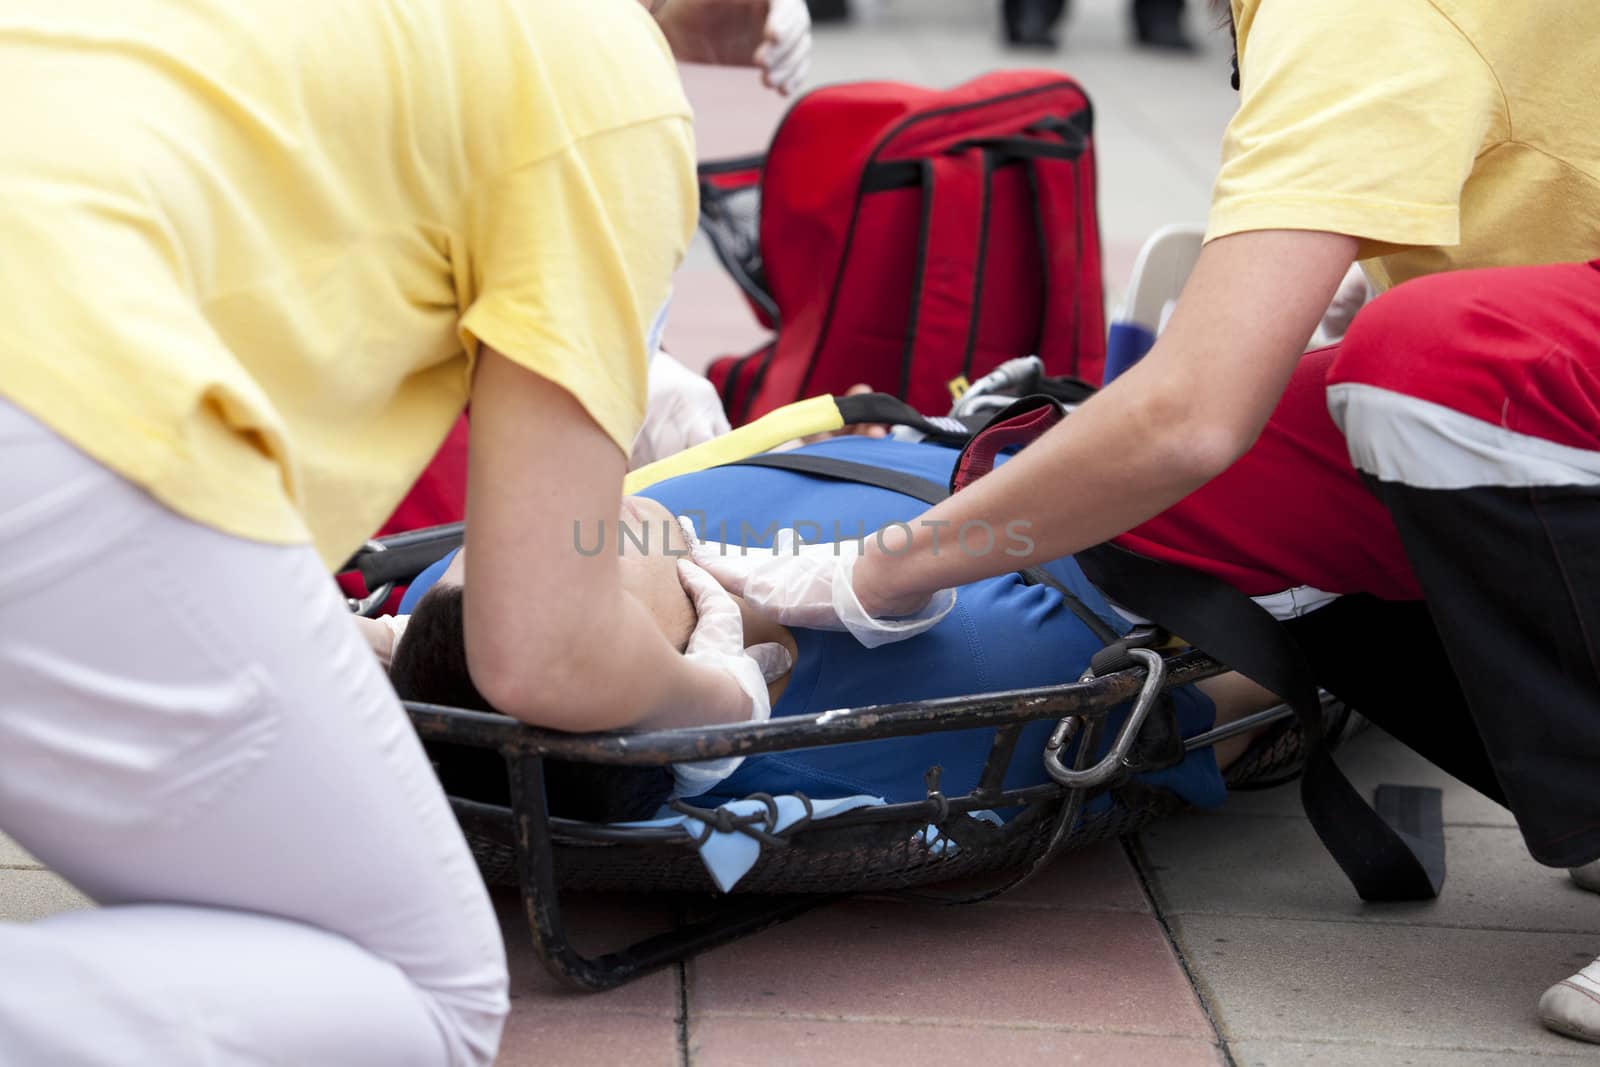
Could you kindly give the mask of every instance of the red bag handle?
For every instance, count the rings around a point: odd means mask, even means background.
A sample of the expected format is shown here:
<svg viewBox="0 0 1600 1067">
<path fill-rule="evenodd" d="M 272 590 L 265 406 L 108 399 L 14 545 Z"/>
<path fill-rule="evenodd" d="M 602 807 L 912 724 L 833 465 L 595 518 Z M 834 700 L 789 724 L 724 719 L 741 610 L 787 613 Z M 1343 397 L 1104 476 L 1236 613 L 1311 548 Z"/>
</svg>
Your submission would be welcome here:
<svg viewBox="0 0 1600 1067">
<path fill-rule="evenodd" d="M 1061 407 L 1046 395 L 1032 395 L 1020 399 L 1000 412 L 980 431 L 971 438 L 964 447 L 951 476 L 950 491 L 954 494 L 992 471 L 999 453 L 1010 447 L 1025 445 L 1040 437 L 1064 417 Z"/>
<path fill-rule="evenodd" d="M 987 231 L 990 166 L 987 153 L 975 147 L 922 160 L 923 214 L 910 316 L 898 395 L 903 399 L 909 394 L 914 367 L 919 378 L 937 374 L 951 379 L 960 374 L 977 335 L 979 298 Z"/>
</svg>

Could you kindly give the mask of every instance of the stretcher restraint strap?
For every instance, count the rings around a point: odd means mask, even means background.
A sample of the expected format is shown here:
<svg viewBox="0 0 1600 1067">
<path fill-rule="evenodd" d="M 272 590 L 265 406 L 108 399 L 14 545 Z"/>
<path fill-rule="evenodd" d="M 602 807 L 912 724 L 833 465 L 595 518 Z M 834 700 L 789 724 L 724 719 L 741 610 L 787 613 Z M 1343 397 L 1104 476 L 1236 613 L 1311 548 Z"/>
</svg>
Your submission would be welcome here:
<svg viewBox="0 0 1600 1067">
<path fill-rule="evenodd" d="M 1076 555 L 1084 571 L 1110 598 L 1190 640 L 1209 655 L 1282 697 L 1297 714 L 1306 755 L 1301 791 L 1302 806 L 1319 837 L 1365 901 L 1416 901 L 1437 897 L 1446 873 L 1440 790 L 1386 785 L 1378 790 L 1378 811 L 1367 805 L 1332 759 L 1324 729 L 1316 685 L 1304 655 L 1286 629 L 1250 598 L 1216 577 L 1140 556 L 1108 543 Z"/>
<path fill-rule="evenodd" d="M 759 453 L 800 437 L 841 429 L 845 424 L 838 405 L 832 396 L 820 395 L 783 407 L 731 432 L 637 469 L 626 476 L 623 485 L 624 494 L 632 495 L 669 478 L 700 471 Z"/>
<path fill-rule="evenodd" d="M 934 442 L 956 446 L 966 441 L 979 426 L 988 421 L 987 415 L 959 419 L 926 417 L 896 397 L 881 392 L 834 398 L 825 394 L 785 406 L 744 427 L 631 472 L 624 480 L 624 492 L 631 495 L 667 479 L 736 461 L 800 437 L 838 430 L 848 425 L 887 424 L 912 427 Z M 409 581 L 445 553 L 461 545 L 464 539 L 463 522 L 383 537 L 384 551 L 362 550 L 340 570 L 359 570 L 370 589 L 389 581 Z M 1046 575 L 1043 584 L 1057 584 Z"/>
<path fill-rule="evenodd" d="M 958 444 L 966 440 L 974 428 L 946 418 L 933 419 L 922 415 L 907 403 L 888 394 L 874 393 L 835 398 L 821 395 L 787 405 L 729 433 L 637 469 L 624 477 L 624 494 L 635 494 L 667 479 L 739 461 L 801 437 L 838 430 L 850 425 L 877 423 L 908 426 L 943 444 Z"/>
</svg>

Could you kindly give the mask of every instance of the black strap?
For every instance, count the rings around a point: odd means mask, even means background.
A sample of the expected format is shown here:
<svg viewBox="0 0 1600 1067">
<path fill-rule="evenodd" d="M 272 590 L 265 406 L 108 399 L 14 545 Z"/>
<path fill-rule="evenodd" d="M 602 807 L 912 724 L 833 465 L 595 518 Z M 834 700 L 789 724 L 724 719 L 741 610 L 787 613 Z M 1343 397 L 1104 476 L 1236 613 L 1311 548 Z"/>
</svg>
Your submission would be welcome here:
<svg viewBox="0 0 1600 1067">
<path fill-rule="evenodd" d="M 936 443 L 959 447 L 988 422 L 988 415 L 930 417 L 922 414 L 906 402 L 890 394 L 875 392 L 834 397 L 842 421 L 847 425 L 880 424 L 909 427 L 923 434 L 925 438 Z"/>
<path fill-rule="evenodd" d="M 358 570 L 369 590 L 388 582 L 404 582 L 410 580 L 449 551 L 461 545 L 464 540 L 464 523 L 455 523 L 387 536 L 382 539 L 383 551 L 360 551 L 340 571 Z"/>
<path fill-rule="evenodd" d="M 936 504 L 948 496 L 945 487 L 934 481 L 902 472 L 835 458 L 808 454 L 780 453 L 763 453 L 723 465 L 763 467 L 813 475 L 828 479 L 866 485 L 898 493 L 929 504 Z"/>
<path fill-rule="evenodd" d="M 1426 900 L 1437 896 L 1446 874 L 1440 790 L 1389 786 L 1382 791 L 1382 815 L 1366 804 L 1332 759 L 1324 731 L 1317 689 L 1304 655 L 1287 630 L 1262 607 L 1227 583 L 1205 574 L 1140 556 L 1106 543 L 1076 555 L 1085 573 L 1112 599 L 1190 641 L 1211 656 L 1283 698 L 1297 712 L 1306 757 L 1300 792 L 1304 809 L 1319 837 L 1365 901 Z"/>
<path fill-rule="evenodd" d="M 884 489 L 933 505 L 945 500 L 950 493 L 945 485 L 907 473 L 825 456 L 789 453 L 765 453 L 732 462 L 722 466 L 749 466 L 785 470 Z M 1042 568 L 1029 568 L 1018 572 L 1029 584 L 1044 585 L 1058 592 L 1068 607 L 1103 644 L 1110 644 L 1118 640 L 1119 635 L 1067 587 Z"/>
</svg>

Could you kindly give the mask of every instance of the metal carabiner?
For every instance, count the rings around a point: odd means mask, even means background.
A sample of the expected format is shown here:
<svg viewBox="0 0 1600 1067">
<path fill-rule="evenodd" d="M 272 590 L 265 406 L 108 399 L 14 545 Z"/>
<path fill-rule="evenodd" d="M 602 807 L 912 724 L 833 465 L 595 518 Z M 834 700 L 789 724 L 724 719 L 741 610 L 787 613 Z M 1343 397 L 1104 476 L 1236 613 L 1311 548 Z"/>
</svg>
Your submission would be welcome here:
<svg viewBox="0 0 1600 1067">
<path fill-rule="evenodd" d="M 352 613 L 366 617 L 374 617 L 388 599 L 394 588 L 396 583 L 392 580 L 382 584 L 363 598 L 346 598 L 347 606 Z M 370 552 L 384 552 L 387 546 L 376 540 L 367 540 L 358 556 Z"/>
<path fill-rule="evenodd" d="M 1163 689 L 1166 677 L 1165 661 L 1159 653 L 1143 648 L 1128 648 L 1127 655 L 1143 662 L 1147 670 L 1147 676 L 1131 710 L 1109 751 L 1099 762 L 1083 770 L 1075 770 L 1065 765 L 1060 757 L 1067 744 L 1078 732 L 1080 721 L 1078 716 L 1068 716 L 1062 719 L 1046 744 L 1043 759 L 1044 766 L 1050 777 L 1060 784 L 1074 788 L 1087 788 L 1104 784 L 1123 769 L 1141 730 Z M 1093 676 L 1091 671 L 1083 680 Z"/>
</svg>

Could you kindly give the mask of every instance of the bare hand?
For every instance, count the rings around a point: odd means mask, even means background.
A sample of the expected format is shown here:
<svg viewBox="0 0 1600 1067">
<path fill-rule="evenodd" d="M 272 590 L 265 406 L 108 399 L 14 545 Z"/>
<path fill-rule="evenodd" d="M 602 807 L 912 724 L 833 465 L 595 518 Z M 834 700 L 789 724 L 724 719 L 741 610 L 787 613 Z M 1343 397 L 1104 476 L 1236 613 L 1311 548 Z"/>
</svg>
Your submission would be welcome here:
<svg viewBox="0 0 1600 1067">
<path fill-rule="evenodd" d="M 803 0 L 667 0 L 655 16 L 677 59 L 682 62 L 762 68 L 764 83 L 788 96 L 800 87 L 808 68 L 811 36 L 809 12 Z"/>
</svg>

